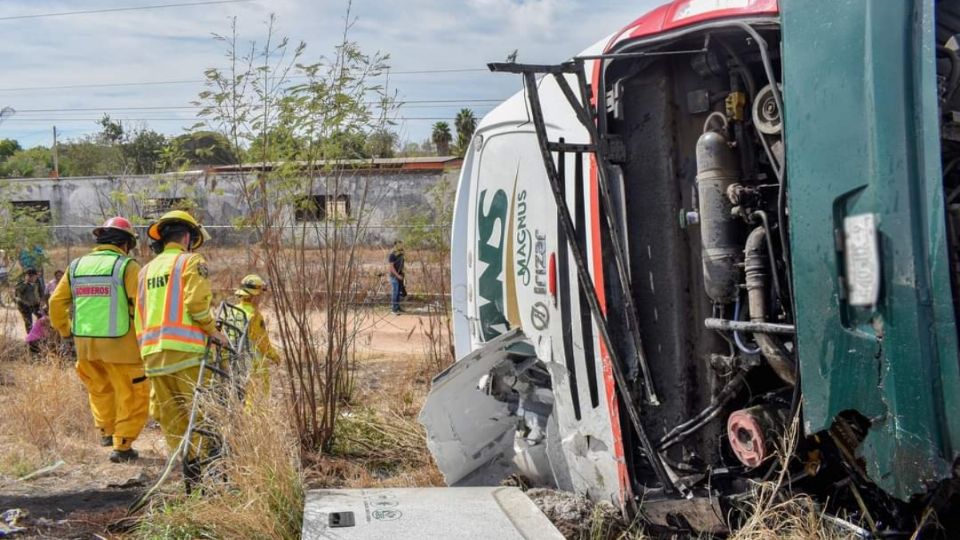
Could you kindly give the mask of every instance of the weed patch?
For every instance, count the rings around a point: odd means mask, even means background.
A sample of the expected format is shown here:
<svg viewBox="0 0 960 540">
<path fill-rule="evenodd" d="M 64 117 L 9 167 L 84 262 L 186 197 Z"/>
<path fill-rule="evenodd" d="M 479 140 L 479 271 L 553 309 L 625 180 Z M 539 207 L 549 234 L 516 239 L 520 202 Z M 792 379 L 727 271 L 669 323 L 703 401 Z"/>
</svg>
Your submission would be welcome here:
<svg viewBox="0 0 960 540">
<path fill-rule="evenodd" d="M 228 408 L 212 406 L 204 410 L 221 428 L 228 453 L 218 464 L 223 478 L 205 478 L 201 496 L 197 491 L 193 496 L 169 495 L 152 503 L 137 532 L 137 536 L 144 539 L 241 538 L 272 540 L 299 538 L 304 498 L 303 483 L 299 464 L 298 441 L 281 407 L 264 404 L 262 408 L 243 414 L 230 413 L 241 409 L 237 404 Z"/>
<path fill-rule="evenodd" d="M 362 407 L 342 412 L 336 426 L 332 452 L 333 456 L 362 462 L 374 477 L 385 478 L 396 474 L 405 469 L 427 466 L 433 462 L 425 446 L 425 435 L 422 428 L 416 421 L 393 412 L 379 412 L 369 407 Z"/>
</svg>

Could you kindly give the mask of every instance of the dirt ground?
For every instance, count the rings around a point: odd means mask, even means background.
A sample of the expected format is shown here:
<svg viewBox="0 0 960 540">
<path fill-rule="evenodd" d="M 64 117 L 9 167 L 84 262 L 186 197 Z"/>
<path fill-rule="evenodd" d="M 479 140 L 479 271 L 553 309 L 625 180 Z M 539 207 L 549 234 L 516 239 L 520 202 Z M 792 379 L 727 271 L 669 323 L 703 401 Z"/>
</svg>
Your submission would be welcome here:
<svg viewBox="0 0 960 540">
<path fill-rule="evenodd" d="M 58 456 L 65 462 L 47 474 L 28 480 L 18 479 L 32 472 L 16 460 L 23 446 L 16 433 L 0 433 L 0 514 L 11 509 L 26 511 L 19 523 L 28 529 L 15 538 L 115 538 L 107 529 L 108 525 L 123 516 L 127 507 L 156 480 L 166 461 L 166 447 L 158 426 L 151 421 L 134 445 L 142 457 L 136 464 L 113 465 L 107 459 L 110 449 L 98 447 L 94 430 L 64 444 L 42 466 L 56 464 Z M 394 315 L 383 307 L 365 308 L 358 350 L 356 406 L 399 410 L 404 409 L 405 421 L 413 422 L 429 384 L 429 376 L 423 373 L 421 359 L 428 344 L 422 332 L 426 317 L 413 313 Z M 18 315 L 11 309 L 0 309 L 0 335 L 15 336 L 16 340 L 8 341 L 0 360 L 0 411 L 25 389 L 16 387 L 17 375 L 31 368 L 17 342 L 23 335 Z M 376 482 L 384 479 L 367 475 L 360 466 L 338 461 L 338 467 L 348 469 L 346 483 Z M 83 392 L 70 366 L 64 365 L 55 372 L 69 392 Z M 431 463 L 430 470 L 420 478 L 396 480 L 403 483 L 432 484 L 440 480 Z M 311 474 L 313 485 L 332 482 L 327 472 Z M 273 399 L 282 399 L 283 384 L 275 384 Z M 331 461 L 319 460 L 325 470 L 331 468 Z M 177 485 L 178 473 L 166 485 Z M 45 400 L 47 396 L 39 395 L 34 399 Z M 78 411 L 85 416 L 89 417 L 89 411 Z"/>
<path fill-rule="evenodd" d="M 80 461 L 67 461 L 50 473 L 33 479 L 23 481 L 0 474 L 0 512 L 12 509 L 23 509 L 27 515 L 18 523 L 28 529 L 15 538 L 93 538 L 103 534 L 111 523 L 123 516 L 127 507 L 135 501 L 145 487 L 156 479 L 166 459 L 166 447 L 158 427 L 151 423 L 134 445 L 140 453 L 140 460 L 134 464 L 113 464 L 107 460 L 111 449 L 98 447 L 96 439 L 88 440 L 89 451 L 83 454 Z M 9 442 L 0 448 L 9 447 Z"/>
</svg>

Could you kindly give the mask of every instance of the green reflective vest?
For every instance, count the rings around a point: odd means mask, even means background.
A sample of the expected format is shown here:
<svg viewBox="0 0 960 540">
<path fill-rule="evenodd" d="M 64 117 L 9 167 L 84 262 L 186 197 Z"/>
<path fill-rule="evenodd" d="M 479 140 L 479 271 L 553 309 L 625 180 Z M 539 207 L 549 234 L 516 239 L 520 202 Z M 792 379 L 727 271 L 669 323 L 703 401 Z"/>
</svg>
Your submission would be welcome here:
<svg viewBox="0 0 960 540">
<path fill-rule="evenodd" d="M 136 319 L 140 350 L 143 357 L 166 350 L 204 354 L 207 335 L 193 320 L 186 307 L 183 283 L 184 273 L 191 254 L 174 251 L 162 253 L 146 265 L 139 274 Z"/>
<path fill-rule="evenodd" d="M 97 338 L 115 338 L 125 336 L 130 328 L 130 316 L 127 293 L 124 284 L 124 273 L 131 258 L 109 250 L 94 252 L 74 260 L 69 267 L 69 282 L 71 286 L 73 317 L 72 332 L 74 336 Z"/>
</svg>

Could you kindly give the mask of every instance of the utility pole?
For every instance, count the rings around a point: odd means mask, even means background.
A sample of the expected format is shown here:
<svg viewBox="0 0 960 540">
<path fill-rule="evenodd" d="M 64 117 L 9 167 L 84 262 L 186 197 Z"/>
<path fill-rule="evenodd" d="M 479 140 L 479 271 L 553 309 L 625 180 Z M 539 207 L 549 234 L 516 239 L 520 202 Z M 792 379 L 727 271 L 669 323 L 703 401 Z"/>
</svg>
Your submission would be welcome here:
<svg viewBox="0 0 960 540">
<path fill-rule="evenodd" d="M 57 135 L 57 131 L 56 126 L 53 126 L 53 147 L 52 152 L 53 158 L 54 174 L 54 178 L 59 179 L 58 153 Z"/>
</svg>

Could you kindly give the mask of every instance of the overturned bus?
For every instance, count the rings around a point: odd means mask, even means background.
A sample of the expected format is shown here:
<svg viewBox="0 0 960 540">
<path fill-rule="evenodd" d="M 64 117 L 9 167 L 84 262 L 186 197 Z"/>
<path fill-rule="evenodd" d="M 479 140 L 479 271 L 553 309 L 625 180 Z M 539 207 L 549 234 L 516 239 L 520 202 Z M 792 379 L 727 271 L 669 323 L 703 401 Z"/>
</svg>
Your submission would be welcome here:
<svg viewBox="0 0 960 540">
<path fill-rule="evenodd" d="M 660 527 L 721 533 L 735 524 L 737 504 L 752 485 L 785 470 L 792 490 L 812 494 L 829 513 L 847 516 L 865 534 L 898 533 L 928 526 L 958 531 L 956 486 L 960 431 L 960 375 L 956 320 L 960 219 L 960 42 L 960 3 L 951 1 L 777 0 L 677 0 L 650 12 L 577 56 L 558 65 L 490 64 L 490 69 L 521 77 L 524 89 L 483 118 L 466 155 L 456 197 L 451 260 L 457 363 L 437 377 L 421 415 L 433 456 L 450 485 L 494 485 L 511 475 L 613 504 Z"/>
</svg>

